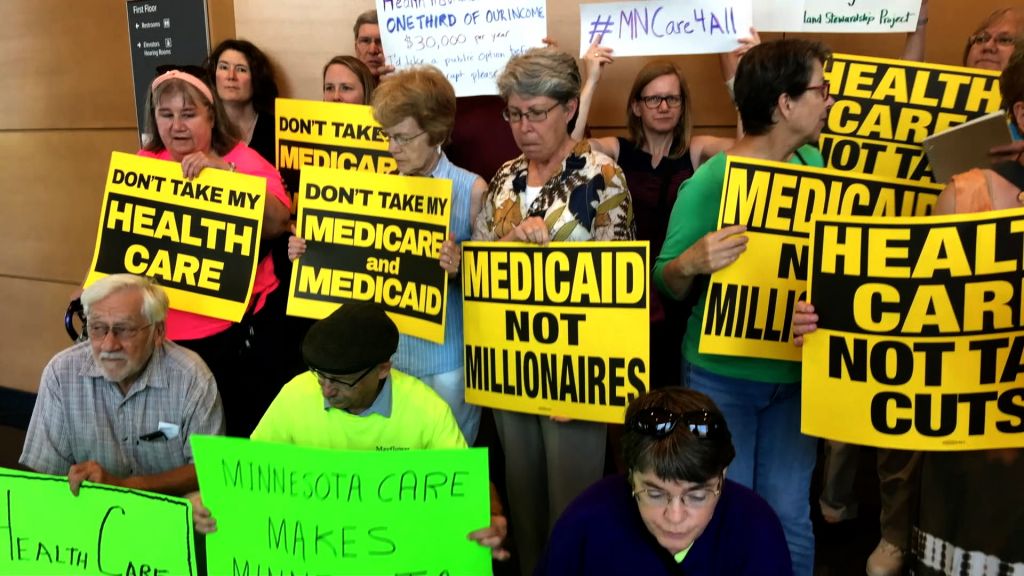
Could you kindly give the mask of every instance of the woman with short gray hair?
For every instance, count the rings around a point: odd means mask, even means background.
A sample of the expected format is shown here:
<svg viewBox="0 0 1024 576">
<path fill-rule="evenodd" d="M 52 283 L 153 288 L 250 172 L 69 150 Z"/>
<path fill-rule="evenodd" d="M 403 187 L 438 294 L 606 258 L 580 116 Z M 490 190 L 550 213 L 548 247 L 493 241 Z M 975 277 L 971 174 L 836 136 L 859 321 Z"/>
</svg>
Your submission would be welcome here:
<svg viewBox="0 0 1024 576">
<path fill-rule="evenodd" d="M 591 149 L 589 142 L 574 142 L 567 129 L 578 108 L 580 76 L 574 57 L 551 48 L 537 48 L 511 59 L 498 79 L 498 88 L 506 104 L 502 115 L 511 125 L 513 136 L 522 154 L 504 165 L 492 179 L 474 227 L 473 240 L 514 241 L 544 245 L 551 241 L 634 240 L 631 200 L 623 174 L 612 159 Z M 523 574 L 531 574 L 540 556 L 553 523 L 573 498 L 603 475 L 606 425 L 592 422 L 555 420 L 546 416 L 495 410 L 495 420 L 505 453 L 507 482 L 512 523 L 515 527 L 517 551 Z"/>
</svg>

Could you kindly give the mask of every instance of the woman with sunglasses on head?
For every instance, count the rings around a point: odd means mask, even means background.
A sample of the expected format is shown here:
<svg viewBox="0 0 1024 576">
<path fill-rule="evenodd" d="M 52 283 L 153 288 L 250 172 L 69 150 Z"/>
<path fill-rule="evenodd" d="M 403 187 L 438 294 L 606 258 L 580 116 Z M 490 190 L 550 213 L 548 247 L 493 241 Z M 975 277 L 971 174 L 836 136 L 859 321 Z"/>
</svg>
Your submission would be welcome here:
<svg viewBox="0 0 1024 576">
<path fill-rule="evenodd" d="M 275 168 L 241 141 L 220 104 L 206 84 L 194 75 L 175 70 L 160 75 L 153 81 L 148 105 L 146 132 L 151 138 L 138 155 L 181 163 L 183 177 L 190 179 L 210 168 L 238 172 L 259 177 L 266 181 L 266 189 L 261 242 L 280 236 L 287 230 L 290 202 Z M 271 353 L 261 354 L 253 337 L 253 326 L 262 319 L 266 298 L 279 286 L 270 256 L 265 256 L 258 262 L 246 317 L 238 323 L 173 309 L 168 312 L 166 327 L 167 338 L 198 353 L 213 372 L 223 401 L 228 435 L 248 436 L 277 391 L 263 374 L 261 358 L 267 358 Z"/>
<path fill-rule="evenodd" d="M 449 279 L 444 341 L 441 345 L 403 333 L 393 362 L 396 368 L 420 379 L 440 395 L 449 405 L 468 444 L 472 445 L 478 432 L 481 412 L 480 407 L 466 403 L 464 397 L 462 295 L 459 273 L 461 258 L 459 243 L 469 239 L 473 220 L 479 211 L 486 184 L 479 176 L 453 165 L 440 148 L 453 129 L 456 104 L 454 89 L 440 70 L 429 65 L 391 73 L 374 91 L 372 102 L 373 115 L 389 139 L 389 149 L 401 175 L 448 179 L 452 181 L 452 205 L 449 238 L 441 245 L 439 265 L 447 272 Z M 289 239 L 288 256 L 293 260 L 305 252 L 307 241 L 294 235 Z"/>
<path fill-rule="evenodd" d="M 781 524 L 769 505 L 750 490 L 726 478 L 726 469 L 735 455 L 728 426 L 714 403 L 705 394 L 677 387 L 657 390 L 634 400 L 627 409 L 621 448 L 629 473 L 602 479 L 577 498 L 557 521 L 536 575 L 566 576 L 598 574 L 607 575 L 752 575 L 781 576 L 793 573 Z"/>
</svg>

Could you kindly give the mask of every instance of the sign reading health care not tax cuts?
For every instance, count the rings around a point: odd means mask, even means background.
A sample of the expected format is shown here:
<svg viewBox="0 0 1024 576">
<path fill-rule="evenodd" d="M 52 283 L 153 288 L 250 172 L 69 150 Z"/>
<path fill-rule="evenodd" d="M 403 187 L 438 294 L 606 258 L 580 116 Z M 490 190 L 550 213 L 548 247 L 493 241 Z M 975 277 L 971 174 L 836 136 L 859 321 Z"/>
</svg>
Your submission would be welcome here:
<svg viewBox="0 0 1024 576">
<path fill-rule="evenodd" d="M 519 0 L 513 2 L 495 0 L 376 0 L 380 32 L 388 62 L 399 69 L 426 64 L 433 65 L 443 71 L 460 97 L 497 94 L 496 78 L 511 57 L 521 54 L 532 47 L 539 46 L 547 35 L 547 8 L 545 0 Z"/>
<path fill-rule="evenodd" d="M 921 0 L 755 0 L 754 5 L 754 25 L 759 31 L 790 32 L 880 33 L 913 32 L 917 26 Z"/>
<path fill-rule="evenodd" d="M 631 56 L 677 54 L 699 54 L 728 52 L 738 47 L 738 39 L 749 35 L 752 19 L 751 2 L 747 0 L 657 0 L 646 2 L 628 2 L 580 4 L 580 55 L 584 55 L 590 45 L 601 36 L 602 45 L 613 48 L 616 56 Z"/>
<path fill-rule="evenodd" d="M 820 218 L 813 224 L 809 295 L 819 317 L 818 329 L 804 339 L 802 433 L 851 443 L 902 450 L 971 450 L 1024 447 L 1024 208 L 974 214 L 920 218 Z"/>
<path fill-rule="evenodd" d="M 363 451 L 330 450 L 215 436 L 192 436 L 192 442 L 202 499 L 217 520 L 217 531 L 207 536 L 207 564 L 210 575 L 381 575 L 466 576 L 491 574 L 490 550 L 467 538 L 470 532 L 490 524 L 489 478 L 486 449 Z"/>
<path fill-rule="evenodd" d="M 197 573 L 193 540 L 192 509 L 189 500 L 88 482 L 83 483 L 77 497 L 71 494 L 66 477 L 37 474 L 0 468 L 0 576 L 112 576 L 190 576 Z"/>
</svg>

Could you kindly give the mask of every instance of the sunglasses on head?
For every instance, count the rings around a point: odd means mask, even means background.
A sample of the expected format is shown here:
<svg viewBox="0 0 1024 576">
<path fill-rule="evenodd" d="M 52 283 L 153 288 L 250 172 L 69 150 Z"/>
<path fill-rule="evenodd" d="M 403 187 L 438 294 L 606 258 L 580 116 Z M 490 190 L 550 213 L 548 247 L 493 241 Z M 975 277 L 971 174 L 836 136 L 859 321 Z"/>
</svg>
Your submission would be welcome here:
<svg viewBox="0 0 1024 576">
<path fill-rule="evenodd" d="M 724 428 L 724 422 L 720 415 L 704 410 L 688 411 L 680 414 L 658 407 L 654 407 L 638 411 L 631 417 L 628 426 L 633 430 L 642 434 L 659 438 L 667 437 L 681 424 L 695 437 L 700 439 L 717 438 Z"/>
</svg>

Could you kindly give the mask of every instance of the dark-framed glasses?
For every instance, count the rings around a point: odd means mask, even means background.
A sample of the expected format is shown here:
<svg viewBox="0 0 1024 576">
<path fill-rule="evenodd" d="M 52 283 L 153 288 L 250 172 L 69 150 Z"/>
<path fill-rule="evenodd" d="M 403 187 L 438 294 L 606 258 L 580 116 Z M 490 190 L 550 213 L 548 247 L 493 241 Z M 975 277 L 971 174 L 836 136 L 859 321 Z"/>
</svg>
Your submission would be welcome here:
<svg viewBox="0 0 1024 576">
<path fill-rule="evenodd" d="M 375 366 L 371 366 L 354 378 L 350 380 L 345 379 L 338 376 L 326 373 L 310 366 L 309 369 L 314 374 L 322 381 L 331 384 L 353 388 L 369 373 L 377 367 Z"/>
<path fill-rule="evenodd" d="M 821 83 L 823 84 L 807 86 L 804 91 L 818 91 L 822 98 L 823 99 L 828 99 L 830 92 L 830 81 L 826 80 Z"/>
<path fill-rule="evenodd" d="M 87 324 L 86 331 L 90 339 L 99 341 L 105 339 L 108 334 L 112 334 L 115 339 L 120 340 L 129 340 L 133 338 L 141 331 L 153 326 L 153 323 L 146 324 L 141 326 L 132 326 L 120 324 L 108 325 L 100 323 L 88 322 Z"/>
<path fill-rule="evenodd" d="M 652 95 L 650 96 L 638 96 L 635 100 L 643 102 L 646 108 L 651 109 L 657 109 L 663 101 L 670 108 L 677 108 L 681 106 L 682 100 L 681 95 Z"/>
<path fill-rule="evenodd" d="M 982 32 L 969 37 L 969 45 L 983 45 L 994 39 L 997 45 L 1004 48 L 1010 47 L 1011 48 L 1015 45 L 1016 39 L 1015 37 L 1007 34 L 1001 34 L 994 36 L 987 32 Z"/>
<path fill-rule="evenodd" d="M 631 418 L 627 425 L 633 430 L 642 434 L 658 438 L 662 438 L 669 435 L 681 424 L 694 436 L 700 439 L 713 439 L 719 437 L 725 426 L 724 421 L 720 415 L 703 410 L 689 411 L 680 414 L 658 407 L 654 407 L 637 411 Z"/>
<path fill-rule="evenodd" d="M 549 112 L 553 110 L 562 103 L 557 102 L 546 110 L 541 110 L 529 109 L 525 111 L 507 107 L 502 110 L 502 116 L 504 120 L 512 124 L 519 124 L 524 117 L 528 122 L 533 123 L 541 122 L 547 118 Z"/>
</svg>

